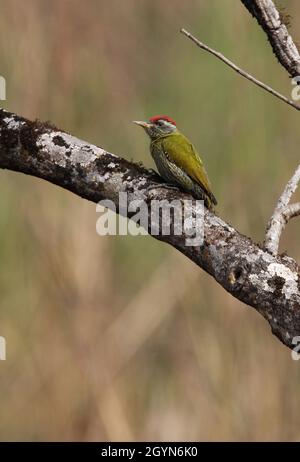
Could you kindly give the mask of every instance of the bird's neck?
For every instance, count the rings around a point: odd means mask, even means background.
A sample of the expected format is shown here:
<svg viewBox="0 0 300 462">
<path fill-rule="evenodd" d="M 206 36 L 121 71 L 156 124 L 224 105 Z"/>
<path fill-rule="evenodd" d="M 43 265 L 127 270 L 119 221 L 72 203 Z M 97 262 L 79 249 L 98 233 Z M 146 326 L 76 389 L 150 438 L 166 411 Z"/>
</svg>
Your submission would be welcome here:
<svg viewBox="0 0 300 462">
<path fill-rule="evenodd" d="M 177 129 L 176 129 L 164 134 L 161 134 L 154 136 L 151 137 L 151 143 L 154 143 L 164 138 L 166 138 L 172 135 L 177 134 L 179 133 Z"/>
</svg>

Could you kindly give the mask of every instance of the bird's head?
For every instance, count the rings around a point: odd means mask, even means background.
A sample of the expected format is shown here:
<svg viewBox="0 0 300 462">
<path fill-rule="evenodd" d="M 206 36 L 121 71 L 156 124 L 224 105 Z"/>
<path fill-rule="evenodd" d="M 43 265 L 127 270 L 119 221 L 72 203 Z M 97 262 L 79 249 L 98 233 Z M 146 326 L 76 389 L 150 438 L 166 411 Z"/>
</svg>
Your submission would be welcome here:
<svg viewBox="0 0 300 462">
<path fill-rule="evenodd" d="M 174 120 L 169 117 L 165 115 L 159 115 L 150 118 L 148 122 L 142 121 L 134 121 L 134 123 L 144 128 L 149 137 L 153 140 L 159 138 L 159 137 L 168 135 L 176 130 L 176 124 Z"/>
</svg>

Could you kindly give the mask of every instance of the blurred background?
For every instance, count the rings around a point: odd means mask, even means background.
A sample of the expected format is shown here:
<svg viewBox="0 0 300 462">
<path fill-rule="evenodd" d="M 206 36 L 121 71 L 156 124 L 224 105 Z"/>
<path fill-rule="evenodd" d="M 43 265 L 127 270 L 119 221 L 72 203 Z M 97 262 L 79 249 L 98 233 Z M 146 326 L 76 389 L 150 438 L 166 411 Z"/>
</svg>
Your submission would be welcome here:
<svg viewBox="0 0 300 462">
<path fill-rule="evenodd" d="M 148 236 L 100 237 L 96 234 L 96 206 L 44 181 L 2 170 L 0 186 L 0 333 L 7 340 L 7 361 L 0 361 L 0 440 L 136 441 L 217 440 L 300 440 L 300 363 L 292 360 L 290 351 L 272 335 L 268 325 L 256 311 L 231 297 L 209 276 L 172 248 Z M 7 80 L 7 99 L 1 106 L 31 119 L 50 120 L 59 127 L 119 155 L 153 167 L 145 134 L 130 122 L 160 113 L 170 114 L 201 152 L 219 202 L 218 214 L 257 242 L 262 242 L 265 226 L 280 193 L 299 162 L 299 113 L 246 81 L 213 57 L 201 51 L 178 32 L 182 26 L 288 97 L 293 87 L 287 74 L 277 62 L 263 33 L 243 5 L 235 0 L 170 0 L 86 0 L 0 0 L 0 73 Z M 281 250 L 300 260 L 299 218 L 288 225 L 281 243 Z M 296 41 L 300 39 L 300 3 L 295 0 L 281 2 L 291 16 L 290 29 Z"/>
</svg>

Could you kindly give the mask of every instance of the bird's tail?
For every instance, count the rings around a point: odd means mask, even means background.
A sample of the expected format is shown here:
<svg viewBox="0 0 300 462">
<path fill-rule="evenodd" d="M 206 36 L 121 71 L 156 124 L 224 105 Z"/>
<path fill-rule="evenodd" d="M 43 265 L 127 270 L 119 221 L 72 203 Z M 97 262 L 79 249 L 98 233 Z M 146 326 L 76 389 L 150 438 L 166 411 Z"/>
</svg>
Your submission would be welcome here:
<svg viewBox="0 0 300 462">
<path fill-rule="evenodd" d="M 208 192 L 203 190 L 197 183 L 194 183 L 194 195 L 197 199 L 204 200 L 205 205 L 210 211 L 214 212 L 215 209 L 214 206 L 217 205 L 217 201 L 215 197 L 212 192 Z"/>
</svg>

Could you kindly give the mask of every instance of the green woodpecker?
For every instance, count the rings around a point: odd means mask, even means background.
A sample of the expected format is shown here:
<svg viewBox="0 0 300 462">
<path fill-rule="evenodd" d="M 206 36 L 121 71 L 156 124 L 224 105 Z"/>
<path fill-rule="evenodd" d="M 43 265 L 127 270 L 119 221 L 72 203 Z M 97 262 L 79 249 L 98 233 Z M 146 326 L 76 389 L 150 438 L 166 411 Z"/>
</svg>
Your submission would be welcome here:
<svg viewBox="0 0 300 462">
<path fill-rule="evenodd" d="M 212 192 L 210 183 L 205 169 L 199 154 L 189 140 L 177 129 L 175 121 L 165 115 L 150 117 L 149 122 L 141 121 L 133 121 L 138 125 L 144 128 L 151 140 L 150 149 L 153 158 L 160 174 L 167 183 L 181 187 L 185 191 L 190 193 L 197 199 L 202 199 L 207 207 L 212 210 L 217 201 Z"/>
</svg>

